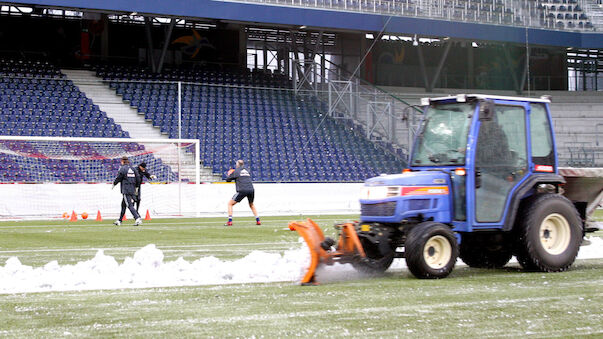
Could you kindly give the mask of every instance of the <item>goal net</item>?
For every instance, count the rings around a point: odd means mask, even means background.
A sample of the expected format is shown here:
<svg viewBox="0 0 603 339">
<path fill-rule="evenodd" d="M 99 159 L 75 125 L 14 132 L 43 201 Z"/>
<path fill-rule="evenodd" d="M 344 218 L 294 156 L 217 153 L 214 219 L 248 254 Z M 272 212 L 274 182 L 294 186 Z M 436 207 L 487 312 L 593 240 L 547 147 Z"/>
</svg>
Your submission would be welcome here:
<svg viewBox="0 0 603 339">
<path fill-rule="evenodd" d="M 199 141 L 191 139 L 145 139 L 99 138 L 35 137 L 0 136 L 0 181 L 6 193 L 0 200 L 0 219 L 32 218 L 52 218 L 75 212 L 80 217 L 84 212 L 95 219 L 99 211 L 102 218 L 116 218 L 120 211 L 121 195 L 119 187 L 111 190 L 111 185 L 116 177 L 122 157 L 127 156 L 131 164 L 136 167 L 144 162 L 148 173 L 156 177 L 151 180 L 144 178 L 141 193 L 140 215 L 145 216 L 148 209 L 151 216 L 196 215 L 197 192 L 200 179 Z M 132 218 L 128 210 L 126 218 Z"/>
</svg>

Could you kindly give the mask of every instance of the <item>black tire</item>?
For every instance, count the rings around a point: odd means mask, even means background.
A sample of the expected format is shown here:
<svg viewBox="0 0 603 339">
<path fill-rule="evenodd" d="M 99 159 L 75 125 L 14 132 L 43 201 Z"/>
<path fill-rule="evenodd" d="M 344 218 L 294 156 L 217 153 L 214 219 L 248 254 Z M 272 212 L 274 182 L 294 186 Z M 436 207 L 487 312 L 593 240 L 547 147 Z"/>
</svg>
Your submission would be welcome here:
<svg viewBox="0 0 603 339">
<path fill-rule="evenodd" d="M 409 232 L 405 244 L 405 253 L 407 266 L 413 275 L 418 278 L 425 279 L 435 279 L 444 278 L 450 274 L 454 267 L 459 253 L 458 244 L 455 235 L 449 227 L 443 224 L 430 221 L 415 225 Z"/>
<path fill-rule="evenodd" d="M 464 234 L 460 245 L 459 256 L 468 267 L 479 268 L 502 268 L 509 262 L 512 257 L 512 251 L 506 243 L 495 242 L 485 237 L 476 237 Z"/>
<path fill-rule="evenodd" d="M 561 195 L 553 194 L 542 194 L 529 199 L 523 202 L 515 225 L 517 237 L 515 251 L 518 260 L 524 269 L 548 272 L 557 272 L 566 270 L 572 265 L 578 253 L 583 236 L 582 224 L 578 212 L 570 201 Z"/>
<path fill-rule="evenodd" d="M 395 246 L 388 244 L 387 248 L 384 248 L 383 253 L 379 246 L 365 238 L 360 237 L 360 241 L 367 257 L 365 260 L 353 261 L 352 264 L 355 269 L 366 274 L 383 274 L 391 265 L 395 255 Z M 387 239 L 382 240 L 387 242 Z"/>
</svg>

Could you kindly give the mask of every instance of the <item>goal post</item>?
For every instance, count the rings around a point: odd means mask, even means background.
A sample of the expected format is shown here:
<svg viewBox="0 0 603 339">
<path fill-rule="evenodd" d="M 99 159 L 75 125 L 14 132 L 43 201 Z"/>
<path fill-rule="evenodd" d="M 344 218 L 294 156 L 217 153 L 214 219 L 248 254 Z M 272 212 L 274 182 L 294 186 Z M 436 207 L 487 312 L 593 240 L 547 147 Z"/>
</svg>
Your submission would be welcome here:
<svg viewBox="0 0 603 339">
<path fill-rule="evenodd" d="M 110 184 L 115 180 L 122 156 L 127 156 L 134 167 L 146 163 L 146 170 L 157 178 L 150 181 L 144 180 L 141 189 L 142 200 L 139 211 L 144 218 L 147 208 L 153 216 L 198 216 L 198 199 L 200 180 L 200 147 L 198 139 L 145 139 L 23 136 L 0 136 L 0 183 L 5 193 L 0 200 L 0 219 L 37 218 L 52 218 L 67 212 L 86 213 L 95 217 L 98 210 L 108 218 L 113 218 L 119 214 L 120 195 L 118 187 L 111 191 L 111 186 L 90 184 Z"/>
</svg>

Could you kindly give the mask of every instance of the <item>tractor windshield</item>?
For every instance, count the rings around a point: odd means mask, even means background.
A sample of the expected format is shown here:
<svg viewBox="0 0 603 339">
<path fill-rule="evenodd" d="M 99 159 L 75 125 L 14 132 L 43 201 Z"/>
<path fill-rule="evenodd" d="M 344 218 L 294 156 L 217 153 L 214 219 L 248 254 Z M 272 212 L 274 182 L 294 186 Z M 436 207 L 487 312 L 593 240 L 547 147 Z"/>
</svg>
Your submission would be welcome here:
<svg viewBox="0 0 603 339">
<path fill-rule="evenodd" d="M 445 104 L 433 104 L 426 109 L 425 117 L 415 143 L 411 164 L 414 166 L 445 166 L 464 165 L 465 159 L 465 152 L 467 144 L 467 138 L 473 112 L 475 107 L 475 103 L 449 103 Z"/>
</svg>

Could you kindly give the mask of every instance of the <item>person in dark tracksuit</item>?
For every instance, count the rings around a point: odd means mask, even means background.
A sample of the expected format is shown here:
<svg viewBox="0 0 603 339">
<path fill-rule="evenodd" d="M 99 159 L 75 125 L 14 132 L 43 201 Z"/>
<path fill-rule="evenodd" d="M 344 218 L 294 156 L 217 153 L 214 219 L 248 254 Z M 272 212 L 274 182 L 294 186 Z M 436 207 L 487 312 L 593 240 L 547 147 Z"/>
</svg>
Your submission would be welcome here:
<svg viewBox="0 0 603 339">
<path fill-rule="evenodd" d="M 126 205 L 135 219 L 134 227 L 143 223 L 134 205 L 136 194 L 136 188 L 139 184 L 141 180 L 141 177 L 137 169 L 130 165 L 127 157 L 122 157 L 121 161 L 121 165 L 116 178 L 113 183 L 113 188 L 119 183 L 121 183 L 121 192 L 123 196 L 122 200 L 120 218 L 113 223 L 116 225 L 120 225 L 125 213 Z"/>
<path fill-rule="evenodd" d="M 261 225 L 260 219 L 254 204 L 254 189 L 250 172 L 244 165 L 244 160 L 236 160 L 236 168 L 229 171 L 226 180 L 228 182 L 235 181 L 237 193 L 234 195 L 228 203 L 228 221 L 224 226 L 232 226 L 232 222 L 233 206 L 241 201 L 246 197 L 248 200 L 249 206 L 255 217 L 257 225 Z"/>
<path fill-rule="evenodd" d="M 156 178 L 156 176 L 149 173 L 146 169 L 146 164 L 147 163 L 143 162 L 138 165 L 137 169 L 140 175 L 140 180 L 136 187 L 135 205 L 137 211 L 139 210 L 141 199 L 141 186 L 143 178 L 144 177 L 148 178 L 147 179 L 147 180 L 151 180 Z"/>
</svg>

